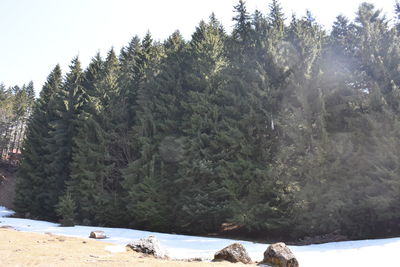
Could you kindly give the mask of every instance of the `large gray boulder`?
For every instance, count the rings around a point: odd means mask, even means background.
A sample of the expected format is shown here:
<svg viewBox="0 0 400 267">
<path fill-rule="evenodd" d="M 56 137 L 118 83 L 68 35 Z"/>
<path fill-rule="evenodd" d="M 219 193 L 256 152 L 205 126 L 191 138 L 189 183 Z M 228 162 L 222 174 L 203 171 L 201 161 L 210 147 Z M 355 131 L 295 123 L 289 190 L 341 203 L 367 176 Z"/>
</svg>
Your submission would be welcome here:
<svg viewBox="0 0 400 267">
<path fill-rule="evenodd" d="M 270 265 L 274 267 L 299 267 L 299 264 L 297 260 L 294 255 L 286 245 L 285 243 L 274 243 L 276 244 L 271 244 L 264 253 L 264 258 L 262 262 L 261 263 Z"/>
<path fill-rule="evenodd" d="M 137 252 L 143 253 L 146 254 L 151 255 L 157 258 L 167 258 L 166 251 L 162 249 L 159 240 L 158 240 L 153 236 L 148 236 L 150 237 L 140 239 L 127 244 L 127 247 Z"/>
<path fill-rule="evenodd" d="M 243 245 L 238 243 L 234 243 L 230 245 L 215 253 L 214 257 L 214 261 L 221 261 L 223 260 L 228 261 L 234 263 L 241 262 L 245 264 L 251 263 L 251 259 Z"/>
</svg>

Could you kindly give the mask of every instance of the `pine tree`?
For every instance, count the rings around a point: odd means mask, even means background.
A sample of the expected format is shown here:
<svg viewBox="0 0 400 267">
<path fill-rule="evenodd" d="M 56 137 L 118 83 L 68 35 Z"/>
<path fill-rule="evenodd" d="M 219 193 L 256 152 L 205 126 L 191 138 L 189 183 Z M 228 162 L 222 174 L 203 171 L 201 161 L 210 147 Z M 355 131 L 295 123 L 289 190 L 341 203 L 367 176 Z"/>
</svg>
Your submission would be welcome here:
<svg viewBox="0 0 400 267">
<path fill-rule="evenodd" d="M 95 218 L 98 210 L 100 198 L 104 189 L 103 184 L 103 179 L 104 175 L 103 171 L 106 166 L 105 162 L 102 160 L 106 154 L 105 147 L 104 133 L 102 128 L 98 121 L 98 118 L 104 107 L 101 103 L 100 97 L 102 93 L 99 88 L 101 83 L 104 78 L 103 67 L 104 63 L 98 53 L 93 59 L 84 75 L 83 84 L 89 100 L 83 107 L 82 112 L 78 118 L 77 127 L 78 132 L 73 139 L 72 161 L 70 166 L 71 172 L 71 178 L 68 182 L 68 191 L 73 199 L 77 204 L 77 219 L 85 224 L 98 223 Z"/>
<path fill-rule="evenodd" d="M 128 188 L 130 202 L 128 206 L 131 213 L 137 223 L 142 226 L 152 227 L 164 231 L 172 229 L 175 217 L 174 212 L 176 193 L 177 189 L 173 182 L 177 177 L 178 162 L 181 160 L 183 152 L 180 126 L 182 115 L 181 101 L 184 97 L 182 85 L 184 78 L 185 65 L 184 60 L 186 44 L 179 32 L 174 32 L 164 44 L 165 56 L 160 61 L 158 74 L 149 80 L 145 86 L 140 99 L 141 107 L 137 112 L 141 119 L 136 129 L 142 131 L 140 135 L 141 153 L 139 157 L 131 166 L 130 175 L 126 177 L 125 184 Z M 135 171 L 135 176 L 131 175 Z"/>
<path fill-rule="evenodd" d="M 90 101 L 86 103 L 79 118 L 78 127 L 78 133 L 73 140 L 74 144 L 71 167 L 71 179 L 68 183 L 68 189 L 77 205 L 77 215 L 78 220 L 87 224 L 101 224 L 116 225 L 119 217 L 115 216 L 118 209 L 116 195 L 119 188 L 118 178 L 115 177 L 113 161 L 111 157 L 109 132 L 111 132 L 113 127 L 112 121 L 110 115 L 112 108 L 110 104 L 115 99 L 118 92 L 118 61 L 113 50 L 111 50 L 108 55 L 106 61 L 102 61 L 99 55 L 95 57 L 85 73 L 84 84 L 85 90 Z"/>
<path fill-rule="evenodd" d="M 270 25 L 270 27 L 274 29 L 277 32 L 283 33 L 285 29 L 284 20 L 285 20 L 283 10 L 278 0 L 273 0 L 269 7 L 268 21 Z"/>
<path fill-rule="evenodd" d="M 57 215 L 61 217 L 61 226 L 65 226 L 66 227 L 75 225 L 75 211 L 76 207 L 75 203 L 73 199 L 69 193 L 64 194 L 66 195 L 61 196 L 56 207 L 56 209 Z"/>
<path fill-rule="evenodd" d="M 235 23 L 234 28 L 227 44 L 229 47 L 229 52 L 236 56 L 231 57 L 231 60 L 237 61 L 242 64 L 245 59 L 245 57 L 252 53 L 252 38 L 253 32 L 251 22 L 251 18 L 248 12 L 244 1 L 240 0 L 239 2 L 234 8 L 235 15 L 232 20 L 236 22 Z"/>
<path fill-rule="evenodd" d="M 235 17 L 234 16 L 232 20 L 236 22 L 232 33 L 233 39 L 238 40 L 239 40 L 243 43 L 247 43 L 245 42 L 248 41 L 251 29 L 250 16 L 248 12 L 244 1 L 243 0 L 239 0 L 239 3 L 234 7 L 234 11 L 237 13 Z"/>
<path fill-rule="evenodd" d="M 60 197 L 65 193 L 66 183 L 70 178 L 70 166 L 72 159 L 72 154 L 73 140 L 77 133 L 77 123 L 85 103 L 86 97 L 82 83 L 82 72 L 80 62 L 78 58 L 74 58 L 70 66 L 70 72 L 66 76 L 61 88 L 56 94 L 53 107 L 56 117 L 50 121 L 51 129 L 49 133 L 47 148 L 48 152 L 46 158 L 49 163 L 47 166 L 47 186 L 42 190 L 48 195 L 47 200 L 46 207 L 52 207 L 53 212 L 46 214 L 46 217 L 52 219 L 56 218 L 54 209 L 58 202 Z"/>
<path fill-rule="evenodd" d="M 182 130 L 184 135 L 185 155 L 179 166 L 179 179 L 177 183 L 180 189 L 178 209 L 177 223 L 182 230 L 190 229 L 199 233 L 217 230 L 220 226 L 229 216 L 229 194 L 224 184 L 224 180 L 218 172 L 217 168 L 223 156 L 219 143 L 218 136 L 221 120 L 221 104 L 220 99 L 224 82 L 223 75 L 228 63 L 225 50 L 226 34 L 220 24 L 212 14 L 208 23 L 201 22 L 194 33 L 190 43 L 188 63 L 189 73 L 185 81 L 185 86 L 188 90 L 187 96 L 181 104 L 184 111 Z M 188 189 L 187 184 L 193 185 Z"/>
<path fill-rule="evenodd" d="M 126 193 L 125 200 L 126 205 L 131 224 L 141 228 L 150 227 L 154 227 L 159 230 L 164 230 L 170 225 L 167 223 L 169 214 L 165 212 L 165 201 L 164 196 L 156 193 L 162 184 L 155 181 L 157 178 L 154 173 L 159 167 L 159 161 L 155 159 L 154 148 L 152 137 L 155 135 L 153 109 L 156 104 L 157 89 L 149 84 L 153 84 L 152 80 L 158 75 L 160 62 L 162 55 L 162 47 L 153 41 L 149 32 L 142 41 L 138 55 L 135 63 L 134 74 L 137 80 L 137 94 L 135 103 L 129 103 L 136 107 L 135 122 L 129 133 L 130 141 L 131 153 L 128 158 L 128 164 L 123 171 L 123 187 Z"/>
<path fill-rule="evenodd" d="M 55 117 L 54 104 L 55 98 L 60 90 L 61 84 L 61 68 L 57 65 L 50 74 L 40 94 L 40 97 L 35 104 L 32 115 L 28 121 L 27 134 L 23 147 L 23 158 L 17 176 L 17 185 L 15 203 L 16 211 L 21 214 L 29 213 L 34 216 L 42 218 L 47 218 L 48 214 L 52 214 L 53 206 L 49 202 L 49 194 L 52 193 L 46 190 L 49 184 L 47 174 L 47 166 L 50 162 L 46 156 L 49 152 L 47 147 L 48 143 L 49 133 L 52 128 L 50 123 Z"/>
</svg>

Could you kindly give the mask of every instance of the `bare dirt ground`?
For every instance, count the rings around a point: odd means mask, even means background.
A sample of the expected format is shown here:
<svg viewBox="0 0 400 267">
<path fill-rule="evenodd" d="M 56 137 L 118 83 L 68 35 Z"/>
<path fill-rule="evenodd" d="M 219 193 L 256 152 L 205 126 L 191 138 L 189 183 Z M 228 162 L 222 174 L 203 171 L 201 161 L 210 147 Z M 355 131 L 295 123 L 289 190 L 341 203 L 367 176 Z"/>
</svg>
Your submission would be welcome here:
<svg viewBox="0 0 400 267">
<path fill-rule="evenodd" d="M 48 267 L 52 266 L 63 267 L 72 266 L 76 267 L 81 266 L 109 266 L 162 267 L 231 267 L 250 266 L 238 263 L 235 264 L 226 262 L 190 262 L 166 260 L 162 260 L 131 251 L 116 253 L 112 253 L 106 250 L 105 247 L 114 245 L 94 240 L 66 237 L 49 234 L 42 234 L 21 232 L 10 229 L 0 229 L 0 267 L 17 266 L 33 266 Z"/>
</svg>

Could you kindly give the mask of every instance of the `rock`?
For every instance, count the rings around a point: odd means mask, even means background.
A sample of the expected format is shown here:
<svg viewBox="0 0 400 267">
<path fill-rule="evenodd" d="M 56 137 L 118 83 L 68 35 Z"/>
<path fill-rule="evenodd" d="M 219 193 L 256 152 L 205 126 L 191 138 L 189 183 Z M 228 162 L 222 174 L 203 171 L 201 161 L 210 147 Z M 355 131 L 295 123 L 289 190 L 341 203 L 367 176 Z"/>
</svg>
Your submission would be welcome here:
<svg viewBox="0 0 400 267">
<path fill-rule="evenodd" d="M 200 262 L 204 261 L 204 259 L 199 257 L 194 257 L 196 258 L 191 258 L 183 260 L 183 261 L 190 262 Z"/>
<path fill-rule="evenodd" d="M 15 230 L 15 228 L 11 226 L 7 225 L 2 225 L 4 226 L 0 226 L 1 229 L 10 229 Z"/>
<path fill-rule="evenodd" d="M 152 255 L 157 258 L 164 258 L 166 257 L 166 253 L 161 247 L 159 240 L 158 240 L 153 236 L 148 236 L 150 237 L 140 239 L 136 241 L 131 242 L 126 246 L 137 252 Z"/>
<path fill-rule="evenodd" d="M 265 264 L 271 265 L 274 267 L 299 267 L 299 264 L 297 260 L 294 255 L 286 245 L 285 243 L 274 243 L 276 244 L 271 244 L 264 253 L 264 258 L 262 262 L 260 263 Z"/>
<path fill-rule="evenodd" d="M 214 261 L 216 261 L 225 260 L 233 263 L 240 262 L 244 263 L 245 264 L 251 263 L 251 260 L 246 250 L 243 245 L 238 243 L 235 243 L 230 245 L 215 253 L 214 257 Z"/>
<path fill-rule="evenodd" d="M 89 238 L 100 239 L 105 239 L 106 237 L 106 235 L 104 231 L 92 231 L 90 234 Z"/>
</svg>

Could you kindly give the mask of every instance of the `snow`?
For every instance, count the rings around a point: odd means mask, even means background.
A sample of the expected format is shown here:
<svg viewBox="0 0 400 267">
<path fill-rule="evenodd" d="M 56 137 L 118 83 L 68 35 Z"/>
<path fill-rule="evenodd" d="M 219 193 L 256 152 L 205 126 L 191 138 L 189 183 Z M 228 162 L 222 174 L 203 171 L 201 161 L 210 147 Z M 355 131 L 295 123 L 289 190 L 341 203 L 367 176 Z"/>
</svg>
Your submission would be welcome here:
<svg viewBox="0 0 400 267">
<path fill-rule="evenodd" d="M 201 237 L 182 235 L 159 233 L 129 229 L 85 226 L 61 227 L 55 223 L 35 220 L 6 217 L 14 213 L 6 208 L 0 206 L 0 226 L 11 226 L 17 230 L 26 232 L 47 233 L 84 238 L 88 238 L 91 231 L 101 230 L 105 232 L 108 238 L 101 241 L 116 244 L 111 246 L 105 246 L 105 250 L 116 253 L 125 251 L 125 245 L 131 241 L 153 235 L 160 241 L 161 245 L 167 250 L 169 257 L 177 259 L 199 258 L 208 259 L 212 259 L 215 252 L 235 242 L 238 242 L 244 245 L 253 261 L 260 261 L 263 257 L 263 253 L 269 245 L 245 241 L 216 238 Z M 299 262 L 301 267 L 347 267 L 360 266 L 367 267 L 390 266 L 396 266 L 396 262 L 393 258 L 400 250 L 400 238 L 337 242 L 316 245 L 300 246 L 289 246 Z"/>
</svg>

